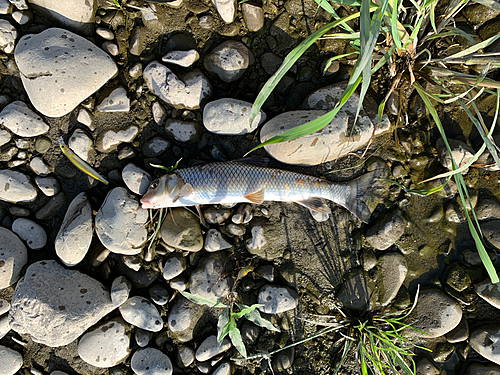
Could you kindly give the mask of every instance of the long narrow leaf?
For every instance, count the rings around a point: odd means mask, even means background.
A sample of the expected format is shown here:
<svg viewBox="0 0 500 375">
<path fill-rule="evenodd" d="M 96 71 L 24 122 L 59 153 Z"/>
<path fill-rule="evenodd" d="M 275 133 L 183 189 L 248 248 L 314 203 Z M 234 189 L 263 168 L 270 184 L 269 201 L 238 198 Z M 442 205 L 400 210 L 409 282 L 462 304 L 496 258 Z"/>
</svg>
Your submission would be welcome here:
<svg viewBox="0 0 500 375">
<path fill-rule="evenodd" d="M 223 308 L 227 306 L 219 301 L 215 298 L 208 298 L 201 296 L 197 294 L 192 294 L 188 292 L 183 291 L 179 291 L 184 297 L 193 302 L 200 305 L 205 305 L 211 307 Z"/>
</svg>

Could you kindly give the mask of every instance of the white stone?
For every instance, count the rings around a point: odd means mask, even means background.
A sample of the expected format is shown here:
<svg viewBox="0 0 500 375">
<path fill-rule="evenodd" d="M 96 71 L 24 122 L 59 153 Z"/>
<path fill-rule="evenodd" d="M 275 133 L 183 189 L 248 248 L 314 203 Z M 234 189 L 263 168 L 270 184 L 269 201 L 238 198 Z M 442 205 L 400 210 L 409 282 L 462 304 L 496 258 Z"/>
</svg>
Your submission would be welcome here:
<svg viewBox="0 0 500 375">
<path fill-rule="evenodd" d="M 56 28 L 50 28 L 36 35 L 31 34 L 23 36 L 16 46 L 14 57 L 19 69 L 24 87 L 34 107 L 44 115 L 52 117 L 60 117 L 70 112 L 84 100 L 95 92 L 111 78 L 117 74 L 117 67 L 109 55 L 84 38 L 68 31 Z M 50 93 L 51 100 L 47 100 L 47 93 Z"/>
<path fill-rule="evenodd" d="M 226 361 L 226 362 L 221 363 L 214 371 L 212 374 L 213 375 L 230 375 L 232 370 L 232 368 L 231 363 Z"/>
<path fill-rule="evenodd" d="M 92 121 L 89 111 L 84 108 L 80 108 L 79 113 L 78 111 L 77 121 L 82 124 L 86 126 L 91 130 L 93 130 Z"/>
<path fill-rule="evenodd" d="M 141 195 L 145 194 L 148 188 L 151 181 L 151 176 L 147 172 L 132 163 L 128 163 L 122 171 L 122 177 L 126 185 L 133 193 Z"/>
<path fill-rule="evenodd" d="M 150 301 L 143 297 L 137 296 L 129 298 L 124 304 L 122 304 L 119 308 L 121 314 L 125 321 L 137 327 L 148 331 L 157 332 L 163 328 L 163 322 L 160 314 L 155 306 Z"/>
<path fill-rule="evenodd" d="M 186 342 L 193 339 L 194 329 L 202 316 L 204 311 L 204 307 L 190 301 L 183 297 L 181 297 L 176 300 L 171 308 L 170 307 L 168 318 L 168 327 L 175 337 L 181 342 Z"/>
<path fill-rule="evenodd" d="M 118 147 L 122 143 L 131 142 L 135 137 L 138 133 L 139 130 L 137 126 L 132 125 L 122 130 L 107 130 L 103 135 L 99 143 L 97 143 L 97 149 L 101 152 L 108 152 Z"/>
<path fill-rule="evenodd" d="M 113 42 L 107 41 L 102 44 L 102 49 L 110 54 L 110 55 L 114 56 L 118 56 L 119 52 L 119 48 L 117 44 Z"/>
<path fill-rule="evenodd" d="M 138 375 L 171 375 L 173 372 L 173 367 L 171 362 L 167 355 L 157 349 L 151 348 L 140 348 L 133 355 L 130 364 L 131 369 Z"/>
<path fill-rule="evenodd" d="M 12 53 L 14 51 L 15 43 L 17 36 L 17 31 L 13 25 L 9 21 L 1 19 L 0 22 L 0 50 L 8 54 Z"/>
<path fill-rule="evenodd" d="M 33 20 L 33 16 L 32 12 L 28 11 L 16 11 L 12 13 L 12 17 L 17 24 L 21 25 L 25 25 Z"/>
<path fill-rule="evenodd" d="M 229 83 L 237 80 L 245 73 L 247 69 L 254 61 L 254 56 L 247 46 L 240 42 L 233 40 L 227 40 L 216 47 L 204 58 L 204 66 L 206 70 L 218 76 L 223 81 Z"/>
<path fill-rule="evenodd" d="M 11 3 L 7 0 L 0 0 L 0 14 L 4 14 L 5 15 L 11 13 L 13 8 Z"/>
<path fill-rule="evenodd" d="M 28 260 L 28 255 L 26 247 L 16 234 L 6 228 L 0 227 L 0 290 L 8 287 L 16 282 L 19 278 L 22 270 Z"/>
<path fill-rule="evenodd" d="M 493 284 L 490 279 L 486 279 L 481 282 L 474 285 L 475 290 L 478 295 L 493 306 L 498 309 L 500 309 L 500 287 L 499 283 Z"/>
<path fill-rule="evenodd" d="M 113 280 L 110 295 L 111 293 L 111 299 L 115 307 L 119 307 L 128 300 L 130 292 L 132 287 L 132 283 L 124 276 L 120 276 Z"/>
<path fill-rule="evenodd" d="M 104 201 L 95 218 L 95 226 L 97 234 L 103 245 L 111 251 L 115 253 L 130 255 L 134 255 L 140 253 L 147 239 L 147 230 L 144 226 L 148 219 L 148 212 L 139 207 L 139 202 L 123 187 L 117 187 L 109 192 Z"/>
<path fill-rule="evenodd" d="M 0 358 L 2 359 L 0 362 L 0 374 L 5 375 L 14 375 L 22 367 L 23 363 L 23 358 L 21 354 L 14 350 L 1 345 L 0 346 Z"/>
<path fill-rule="evenodd" d="M 500 339 L 500 324 L 494 324 L 483 325 L 475 329 L 471 332 L 470 339 L 470 346 L 483 357 L 495 363 L 500 365 L 500 349 L 497 344 Z"/>
<path fill-rule="evenodd" d="M 205 243 L 204 247 L 207 252 L 213 252 L 232 248 L 232 245 L 223 238 L 221 233 L 217 230 L 212 228 L 208 230 L 205 239 Z"/>
<path fill-rule="evenodd" d="M 170 146 L 170 142 L 162 137 L 158 136 L 157 136 L 150 139 L 144 144 L 143 148 L 143 152 L 144 156 L 149 157 L 154 157 L 158 156 L 167 150 Z"/>
<path fill-rule="evenodd" d="M 0 170 L 0 200 L 13 203 L 26 202 L 31 202 L 35 200 L 38 192 L 29 179 L 25 174 L 8 169 Z"/>
<path fill-rule="evenodd" d="M 0 340 L 7 335 L 10 331 L 10 326 L 9 322 L 10 320 L 8 314 L 4 314 L 3 316 L 0 316 Z"/>
<path fill-rule="evenodd" d="M 0 130 L 0 147 L 8 143 L 11 139 L 11 135 L 7 130 L 1 129 Z"/>
<path fill-rule="evenodd" d="M 84 131 L 80 129 L 76 129 L 71 136 L 68 141 L 68 147 L 78 156 L 85 161 L 89 162 L 92 149 L 92 140 Z"/>
<path fill-rule="evenodd" d="M 215 299 L 222 299 L 228 296 L 230 292 L 230 288 L 228 278 L 223 275 L 225 260 L 225 255 L 221 252 L 214 253 L 208 254 L 201 259 L 197 268 L 191 273 L 189 287 L 191 294 L 197 294 L 205 298 Z"/>
<path fill-rule="evenodd" d="M 10 304 L 7 300 L 0 298 L 0 315 L 2 315 L 8 312 L 10 308 Z"/>
<path fill-rule="evenodd" d="M 73 266 L 81 262 L 86 255 L 91 244 L 93 231 L 92 222 L 92 209 L 85 193 L 83 192 L 74 197 L 67 210 L 60 228 L 55 239 L 55 247 L 56 253 L 63 263 L 68 266 Z"/>
<path fill-rule="evenodd" d="M 159 102 L 155 101 L 152 106 L 153 119 L 158 125 L 162 125 L 167 115 L 167 113 L 165 109 Z"/>
<path fill-rule="evenodd" d="M 31 220 L 23 218 L 18 218 L 13 222 L 12 227 L 12 231 L 18 235 L 22 239 L 27 243 L 28 247 L 34 250 L 38 250 L 42 248 L 46 245 L 47 240 L 47 236 L 45 231 L 40 225 L 36 223 Z"/>
<path fill-rule="evenodd" d="M 28 4 L 27 6 L 26 0 L 8 0 L 19 10 L 27 10 L 28 8 Z"/>
<path fill-rule="evenodd" d="M 44 121 L 23 102 L 19 101 L 15 101 L 4 108 L 0 113 L 0 124 L 1 124 L 15 134 L 24 137 L 34 137 L 40 135 L 45 134 L 50 128 Z"/>
<path fill-rule="evenodd" d="M 287 287 L 266 285 L 260 289 L 258 297 L 258 303 L 263 305 L 259 307 L 260 312 L 261 311 L 268 314 L 275 314 L 290 310 L 295 308 L 298 304 L 298 297 L 297 292 Z"/>
<path fill-rule="evenodd" d="M 32 171 L 41 176 L 45 176 L 52 172 L 52 168 L 47 164 L 45 162 L 42 157 L 38 156 L 35 156 L 30 160 L 29 165 Z"/>
<path fill-rule="evenodd" d="M 204 340 L 200 345 L 196 351 L 195 357 L 198 361 L 203 362 L 208 360 L 230 349 L 231 347 L 231 342 L 226 338 L 219 342 L 218 343 L 217 336 L 211 335 Z"/>
<path fill-rule="evenodd" d="M 237 1 L 235 0 L 212 0 L 213 3 L 224 22 L 229 24 L 233 22 L 236 16 L 237 6 Z"/>
<path fill-rule="evenodd" d="M 45 195 L 50 197 L 55 195 L 59 193 L 60 189 L 60 185 L 58 181 L 53 177 L 49 176 L 45 177 L 40 176 L 36 176 L 35 178 L 35 182 L 38 187 L 42 192 Z"/>
<path fill-rule="evenodd" d="M 157 61 L 153 61 L 147 65 L 143 73 L 144 79 L 150 91 L 156 95 L 162 100 L 176 108 L 196 109 L 200 107 L 200 102 L 211 94 L 211 87 L 209 82 L 205 76 L 199 71 L 195 70 L 191 71 L 185 75 L 184 80 L 179 79 L 172 71 Z"/>
<path fill-rule="evenodd" d="M 384 306 L 388 305 L 396 296 L 405 279 L 408 270 L 405 258 L 401 253 L 388 253 L 381 255 L 378 261 L 378 265 L 379 273 L 377 279 L 377 283 L 381 294 L 379 297 L 380 304 Z"/>
<path fill-rule="evenodd" d="M 97 35 L 106 40 L 113 40 L 114 38 L 114 32 L 106 28 L 101 27 L 97 27 L 96 30 L 95 30 Z"/>
<path fill-rule="evenodd" d="M 180 254 L 171 254 L 166 260 L 163 267 L 163 276 L 166 280 L 170 280 L 176 277 L 182 273 L 186 268 L 186 259 Z"/>
<path fill-rule="evenodd" d="M 242 10 L 243 18 L 247 27 L 249 31 L 254 32 L 259 30 L 263 27 L 264 23 L 264 12 L 262 8 L 258 6 L 248 3 L 242 3 Z"/>
<path fill-rule="evenodd" d="M 180 142 L 185 142 L 190 143 L 194 142 L 198 140 L 200 136 L 200 126 L 197 122 L 193 121 L 184 121 L 172 119 L 168 119 L 165 124 L 165 131 L 170 135 Z"/>
<path fill-rule="evenodd" d="M 29 0 L 30 3 L 36 6 L 36 9 L 42 12 L 66 27 L 81 32 L 88 33 L 93 30 L 94 18 L 96 10 L 96 2 L 87 0 L 66 0 L 62 1 L 58 0 Z"/>
<path fill-rule="evenodd" d="M 267 115 L 262 111 L 259 112 L 250 126 L 249 119 L 252 104 L 241 100 L 229 98 L 224 98 L 208 103 L 203 110 L 203 124 L 209 131 L 216 134 L 231 135 L 242 135 L 253 132 L 261 124 L 265 121 Z"/>
<path fill-rule="evenodd" d="M 136 63 L 130 67 L 129 72 L 130 77 L 134 79 L 138 78 L 142 73 L 142 64 L 139 62 Z"/>
<path fill-rule="evenodd" d="M 162 61 L 184 67 L 189 67 L 200 58 L 199 53 L 194 49 L 184 51 L 171 51 L 162 57 Z"/>
<path fill-rule="evenodd" d="M 184 345 L 180 345 L 178 348 L 177 359 L 178 357 L 178 362 L 180 362 L 181 363 L 183 367 L 188 367 L 194 362 L 195 356 L 193 349 L 188 346 Z"/>
<path fill-rule="evenodd" d="M 122 87 L 118 87 L 111 92 L 96 108 L 97 111 L 106 112 L 128 112 L 130 109 L 130 100 L 127 96 L 126 90 Z"/>
<path fill-rule="evenodd" d="M 171 7 L 174 8 L 178 8 L 182 5 L 184 0 L 174 0 L 165 3 L 166 5 Z"/>
<path fill-rule="evenodd" d="M 130 352 L 129 346 L 130 344 L 130 327 L 120 318 L 114 318 L 93 328 L 83 335 L 78 344 L 78 355 L 86 362 L 98 368 L 107 368 L 115 366 L 127 358 Z"/>
<path fill-rule="evenodd" d="M 46 260 L 31 264 L 26 271 L 24 279 L 17 284 L 11 303 L 10 315 L 11 319 L 11 329 L 21 334 L 30 334 L 32 339 L 36 342 L 52 347 L 67 345 L 84 333 L 87 329 L 96 323 L 114 309 L 107 288 L 96 280 L 78 271 L 65 269 L 54 260 Z"/>
</svg>

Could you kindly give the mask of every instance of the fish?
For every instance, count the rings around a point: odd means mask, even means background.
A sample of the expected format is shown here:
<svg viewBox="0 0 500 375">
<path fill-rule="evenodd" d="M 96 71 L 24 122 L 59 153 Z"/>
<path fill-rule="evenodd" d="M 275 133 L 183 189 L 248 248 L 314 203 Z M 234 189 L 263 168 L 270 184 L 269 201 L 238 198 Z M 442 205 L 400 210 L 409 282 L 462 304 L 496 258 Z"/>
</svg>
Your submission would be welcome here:
<svg viewBox="0 0 500 375">
<path fill-rule="evenodd" d="M 266 201 L 294 202 L 307 208 L 316 220 L 323 221 L 327 219 L 331 211 L 325 201 L 331 201 L 345 208 L 366 224 L 372 214 L 362 199 L 378 177 L 377 171 L 372 171 L 346 183 L 337 183 L 316 177 L 284 170 L 243 163 L 238 161 L 212 163 L 188 168 L 178 169 L 151 182 L 146 193 L 140 200 L 143 209 L 154 209 L 170 207 L 183 207 L 216 204 L 222 204 L 229 205 L 239 203 L 251 203 L 260 204 Z"/>
<path fill-rule="evenodd" d="M 99 173 L 94 169 L 86 162 L 73 152 L 65 143 L 61 136 L 59 139 L 59 145 L 63 153 L 70 161 L 74 165 L 79 169 L 86 174 L 108 186 L 109 182 Z"/>
</svg>

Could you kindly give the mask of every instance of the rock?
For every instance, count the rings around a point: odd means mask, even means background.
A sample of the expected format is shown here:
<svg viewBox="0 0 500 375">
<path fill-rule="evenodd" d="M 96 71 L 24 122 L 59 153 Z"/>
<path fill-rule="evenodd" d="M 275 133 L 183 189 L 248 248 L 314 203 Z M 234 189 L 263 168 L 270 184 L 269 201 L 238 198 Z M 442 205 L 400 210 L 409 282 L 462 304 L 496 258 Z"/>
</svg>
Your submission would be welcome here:
<svg viewBox="0 0 500 375">
<path fill-rule="evenodd" d="M 160 155 L 166 151 L 170 146 L 170 142 L 167 140 L 159 136 L 157 136 L 150 139 L 144 144 L 143 148 L 143 152 L 144 156 L 149 157 L 155 157 Z"/>
<path fill-rule="evenodd" d="M 198 141 L 201 135 L 201 131 L 200 126 L 197 122 L 193 121 L 184 121 L 172 119 L 167 119 L 165 125 L 165 129 L 166 133 L 173 137 L 176 141 L 182 142 L 193 143 Z"/>
<path fill-rule="evenodd" d="M 37 196 L 37 191 L 27 176 L 22 173 L 15 171 L 6 169 L 4 170 L 0 170 L 0 200 L 6 201 L 11 203 L 30 202 L 34 201 Z"/>
<path fill-rule="evenodd" d="M 27 6 L 26 0 L 9 0 L 15 7 L 16 9 L 21 10 L 27 10 L 28 8 L 28 4 Z"/>
<path fill-rule="evenodd" d="M 16 283 L 20 276 L 21 271 L 28 261 L 28 255 L 26 247 L 16 234 L 6 228 L 0 227 L 0 290 L 8 287 Z"/>
<path fill-rule="evenodd" d="M 122 143 L 132 142 L 132 141 L 138 133 L 139 131 L 138 127 L 134 125 L 131 125 L 120 130 L 111 129 L 104 132 L 99 135 L 96 141 L 96 148 L 101 152 L 107 152 L 111 151 L 115 149 Z"/>
<path fill-rule="evenodd" d="M 46 176 L 48 174 L 52 172 L 52 168 L 48 165 L 45 162 L 41 157 L 38 156 L 34 157 L 30 160 L 29 166 L 32 170 L 34 172 L 38 175 L 42 176 Z"/>
<path fill-rule="evenodd" d="M 368 275 L 363 270 L 358 268 L 355 268 L 350 270 L 345 277 L 345 281 L 341 285 L 341 287 L 337 294 L 337 300 L 347 309 L 355 311 L 363 311 L 369 306 L 371 294 L 374 288 L 373 282 L 370 282 Z"/>
<path fill-rule="evenodd" d="M 23 218 L 18 218 L 13 222 L 12 227 L 12 231 L 18 235 L 22 239 L 27 243 L 28 247 L 34 250 L 38 250 L 43 248 L 46 244 L 47 240 L 47 235 L 44 229 L 39 225 L 31 220 Z"/>
<path fill-rule="evenodd" d="M 441 374 L 441 371 L 439 367 L 434 364 L 431 360 L 426 357 L 422 357 L 416 361 L 416 375 L 437 375 Z"/>
<path fill-rule="evenodd" d="M 489 198 L 482 198 L 479 202 L 475 208 L 475 212 L 478 219 L 479 220 L 500 219 L 500 206 L 499 202 L 495 199 Z"/>
<path fill-rule="evenodd" d="M 500 249 L 500 219 L 492 219 L 494 220 L 489 220 L 485 222 L 480 223 L 480 227 L 483 233 L 483 235 L 487 242 L 496 249 Z M 1 181 L 1 176 L 0 180 Z M 0 184 L 1 187 L 1 182 Z M 0 191 L 1 193 L 1 188 Z"/>
<path fill-rule="evenodd" d="M 222 299 L 228 296 L 230 291 L 229 278 L 225 275 L 225 271 L 224 267 L 225 263 L 225 254 L 218 252 L 205 255 L 200 261 L 197 268 L 191 273 L 189 285 L 189 289 L 192 294 L 197 294 L 205 298 L 211 298 Z"/>
<path fill-rule="evenodd" d="M 184 291 L 186 290 L 188 286 L 188 282 L 183 276 L 179 276 L 170 280 L 169 284 L 172 289 L 179 291 Z"/>
<path fill-rule="evenodd" d="M 34 112 L 23 102 L 19 101 L 15 101 L 4 107 L 0 114 L 0 123 L 13 133 L 22 137 L 33 137 L 44 134 L 49 131 L 50 127 Z"/>
<path fill-rule="evenodd" d="M 258 6 L 247 3 L 242 3 L 242 9 L 243 17 L 245 24 L 249 31 L 254 32 L 258 31 L 263 27 L 264 23 L 264 12 L 262 8 Z"/>
<path fill-rule="evenodd" d="M 500 287 L 499 283 L 494 283 L 496 284 L 491 283 L 490 279 L 488 278 L 477 284 L 476 283 L 474 287 L 477 294 L 486 301 L 496 308 L 500 310 Z"/>
<path fill-rule="evenodd" d="M 500 324 L 488 324 L 477 327 L 474 331 L 471 332 L 470 339 L 470 344 L 473 349 L 483 357 L 495 363 L 500 365 L 500 348 L 496 344 L 500 338 Z"/>
<path fill-rule="evenodd" d="M 194 361 L 195 357 L 195 353 L 193 349 L 188 346 L 184 345 L 180 345 L 178 348 L 177 355 L 178 363 L 184 367 L 189 367 Z"/>
<path fill-rule="evenodd" d="M 283 62 L 283 59 L 275 54 L 271 52 L 264 52 L 260 58 L 261 63 L 262 67 L 265 71 L 267 74 L 272 75 L 277 71 Z M 292 77 L 291 83 L 296 81 Z"/>
<path fill-rule="evenodd" d="M 474 156 L 475 152 L 472 148 L 463 142 L 458 140 L 452 139 L 447 139 L 452 152 L 453 157 L 458 167 L 459 167 L 467 163 Z M 438 152 L 440 161 L 443 166 L 449 170 L 452 170 L 452 165 L 451 158 L 446 147 L 445 148 L 444 142 L 440 137 L 436 143 L 436 148 Z M 468 168 L 461 173 L 463 174 L 467 174 Z"/>
<path fill-rule="evenodd" d="M 14 50 L 15 43 L 17 36 L 17 31 L 13 25 L 9 21 L 1 19 L 0 22 L 0 50 L 10 55 Z"/>
<path fill-rule="evenodd" d="M 175 337 L 181 342 L 186 342 L 192 340 L 197 325 L 204 312 L 204 307 L 189 301 L 183 297 L 178 297 L 169 310 L 168 321 L 168 327 Z"/>
<path fill-rule="evenodd" d="M 100 36 L 102 38 L 106 40 L 113 40 L 114 38 L 114 32 L 106 28 L 101 27 L 97 27 L 95 30 L 96 34 Z"/>
<path fill-rule="evenodd" d="M 171 375 L 173 372 L 173 367 L 171 362 L 167 355 L 157 349 L 151 348 L 145 348 L 143 349 L 139 349 L 133 354 L 130 365 L 135 374 L 140 375 Z"/>
<path fill-rule="evenodd" d="M 186 259 L 180 254 L 172 254 L 166 259 L 163 270 L 163 276 L 166 280 L 170 280 L 181 274 L 186 268 Z"/>
<path fill-rule="evenodd" d="M 231 213 L 231 211 L 227 208 L 223 207 L 217 208 L 215 206 L 211 205 L 210 206 L 206 208 L 203 212 L 203 214 L 208 224 L 220 224 L 230 217 Z"/>
<path fill-rule="evenodd" d="M 193 70 L 186 74 L 183 80 L 179 79 L 172 71 L 157 61 L 153 61 L 146 66 L 143 73 L 144 79 L 150 91 L 151 91 L 161 99 L 167 103 L 177 108 L 196 109 L 200 107 L 201 101 L 210 95 L 212 90 L 209 82 L 205 76 L 198 70 Z"/>
<path fill-rule="evenodd" d="M 139 62 L 136 63 L 130 67 L 129 72 L 129 74 L 132 79 L 136 79 L 140 76 L 141 76 L 143 72 L 142 68 L 142 64 Z"/>
<path fill-rule="evenodd" d="M 65 269 L 54 260 L 47 260 L 33 263 L 28 267 L 24 278 L 16 287 L 11 303 L 10 315 L 11 319 L 11 328 L 20 334 L 30 334 L 33 341 L 52 347 L 67 345 L 84 333 L 89 328 L 114 309 L 108 290 L 96 280 L 78 271 Z M 61 280 L 64 280 L 64 287 L 61 287 Z"/>
<path fill-rule="evenodd" d="M 449 265 L 446 270 L 444 276 L 444 281 L 455 290 L 459 292 L 463 291 L 469 287 L 471 283 L 471 279 L 469 275 L 464 268 L 460 263 L 455 262 Z"/>
<path fill-rule="evenodd" d="M 11 139 L 12 138 L 10 133 L 7 131 L 3 129 L 0 129 L 0 147 L 8 143 Z"/>
<path fill-rule="evenodd" d="M 130 327 L 120 318 L 114 318 L 93 328 L 83 335 L 78 344 L 78 354 L 84 361 L 98 368 L 107 368 L 115 366 L 127 358 L 130 352 L 129 346 L 130 344 Z"/>
<path fill-rule="evenodd" d="M 7 15 L 5 14 L 10 14 L 12 11 L 12 4 L 8 1 L 10 0 L 0 0 L 0 14 Z"/>
<path fill-rule="evenodd" d="M 8 314 L 4 314 L 3 316 L 0 316 L 0 340 L 6 336 L 10 331 L 9 318 Z M 1 363 L 0 365 L 0 370 L 1 368 Z"/>
<path fill-rule="evenodd" d="M 280 240 L 282 239 L 284 227 L 282 223 L 277 222 L 273 222 L 272 225 L 263 219 L 256 219 L 251 222 L 250 227 L 251 238 L 247 239 L 245 243 L 247 249 L 250 253 L 259 257 L 270 261 L 283 256 L 284 249 L 280 244 Z"/>
<path fill-rule="evenodd" d="M 16 374 L 18 370 L 22 368 L 23 362 L 23 358 L 21 354 L 14 350 L 1 345 L 0 346 L 0 358 L 2 358 L 2 361 L 0 361 L 0 373 L 3 375 L 12 375 Z"/>
<path fill-rule="evenodd" d="M 33 12 L 29 11 L 31 10 L 27 10 L 25 11 L 16 11 L 12 13 L 12 17 L 16 23 L 22 26 L 22 25 L 26 25 L 32 21 L 34 17 Z"/>
<path fill-rule="evenodd" d="M 378 270 L 377 285 L 380 293 L 379 302 L 382 306 L 387 306 L 396 296 L 405 279 L 408 270 L 405 258 L 401 253 L 387 253 L 380 256 L 378 260 Z"/>
<path fill-rule="evenodd" d="M 158 305 L 161 306 L 165 305 L 169 300 L 169 294 L 167 289 L 164 285 L 160 284 L 155 284 L 149 288 L 149 295 L 153 302 Z"/>
<path fill-rule="evenodd" d="M 50 199 L 46 204 L 36 211 L 35 215 L 36 219 L 41 220 L 45 220 L 56 213 L 62 206 L 66 204 L 67 200 L 65 193 L 61 192 Z"/>
<path fill-rule="evenodd" d="M 119 307 L 128 300 L 130 292 L 132 287 L 132 283 L 124 276 L 118 276 L 115 280 L 114 278 L 111 288 L 110 294 L 112 302 L 115 307 Z"/>
<path fill-rule="evenodd" d="M 2 315 L 8 312 L 10 308 L 10 304 L 7 300 L 0 298 L 0 315 Z"/>
<path fill-rule="evenodd" d="M 114 253 L 130 255 L 134 255 L 140 253 L 147 239 L 147 230 L 145 226 L 148 219 L 148 215 L 147 210 L 141 209 L 136 198 L 129 194 L 125 188 L 121 187 L 117 187 L 110 191 L 106 197 L 103 204 L 97 213 L 95 219 L 95 227 L 97 235 L 104 246 Z"/>
<path fill-rule="evenodd" d="M 94 127 L 92 123 L 92 118 L 90 115 L 89 111 L 83 108 L 81 108 L 78 113 L 77 117 L 77 121 L 82 124 L 86 126 L 91 130 L 94 130 Z"/>
<path fill-rule="evenodd" d="M 367 242 L 377 250 L 385 250 L 392 246 L 403 234 L 405 225 L 400 212 L 396 211 L 397 212 L 390 212 L 379 219 L 368 228 L 365 235 Z"/>
<path fill-rule="evenodd" d="M 136 26 L 130 34 L 129 45 L 129 52 L 133 55 L 140 56 L 144 49 L 146 44 L 146 28 L 141 26 Z"/>
<path fill-rule="evenodd" d="M 130 109 L 130 100 L 127 96 L 127 91 L 123 87 L 119 87 L 110 92 L 109 95 L 104 98 L 101 102 L 96 108 L 96 111 L 103 112 L 128 112 Z"/>
<path fill-rule="evenodd" d="M 452 330 L 446 334 L 446 338 L 447 342 L 452 343 L 457 343 L 462 342 L 468 339 L 469 335 L 469 328 L 467 320 L 464 316 L 458 325 Z"/>
<path fill-rule="evenodd" d="M 206 235 L 205 240 L 205 244 L 204 249 L 209 252 L 214 252 L 229 249 L 233 246 L 225 240 L 222 235 L 218 230 L 214 229 L 209 229 Z"/>
<path fill-rule="evenodd" d="M 195 215 L 182 208 L 174 208 L 169 212 L 162 225 L 160 232 L 162 240 L 169 246 L 179 249 L 194 252 L 201 250 L 203 246 L 203 237 L 201 231 L 199 220 Z"/>
<path fill-rule="evenodd" d="M 500 375 L 500 366 L 495 364 L 488 363 L 470 362 L 465 369 L 461 375 Z M 478 3 L 473 5 L 479 5 Z M 486 8 L 488 7 L 483 7 Z"/>
<path fill-rule="evenodd" d="M 251 51 L 243 43 L 233 40 L 227 40 L 216 47 L 204 58 L 204 66 L 207 71 L 219 77 L 224 82 L 229 83 L 238 80 L 246 71 L 248 67 L 254 63 L 254 57 Z"/>
<path fill-rule="evenodd" d="M 259 112 L 250 126 L 249 121 L 249 117 L 252 105 L 251 103 L 231 98 L 224 98 L 208 103 L 203 110 L 203 124 L 209 131 L 216 134 L 231 135 L 242 135 L 253 132 L 261 124 L 265 121 L 266 116 L 263 110 Z"/>
<path fill-rule="evenodd" d="M 149 343 L 152 337 L 153 333 L 149 331 L 147 331 L 140 329 L 136 329 L 135 332 L 135 340 L 138 346 L 142 348 L 147 346 Z"/>
<path fill-rule="evenodd" d="M 236 0 L 212 0 L 212 1 L 215 6 L 217 10 L 217 11 L 225 23 L 229 24 L 233 22 L 236 16 L 237 7 L 237 3 Z"/>
<path fill-rule="evenodd" d="M 77 32 L 81 32 L 89 35 L 93 30 L 95 13 L 97 8 L 95 1 L 77 0 L 72 0 L 63 2 L 56 0 L 29 0 L 30 3 L 35 6 L 35 9 L 47 17 L 56 21 L 62 25 Z"/>
<path fill-rule="evenodd" d="M 230 341 L 226 337 L 219 343 L 216 335 L 211 335 L 204 340 L 199 346 L 196 352 L 195 356 L 198 361 L 203 362 L 208 360 L 230 349 L 232 345 Z"/>
<path fill-rule="evenodd" d="M 45 195 L 50 197 L 55 195 L 59 193 L 60 189 L 60 185 L 58 181 L 53 177 L 50 176 L 46 177 L 36 176 L 35 178 L 35 182 L 38 187 L 42 192 Z"/>
<path fill-rule="evenodd" d="M 60 228 L 56 236 L 55 243 L 55 247 L 56 253 L 63 263 L 68 266 L 73 266 L 81 262 L 86 255 L 91 245 L 93 232 L 92 213 L 92 208 L 85 193 L 83 191 L 73 199 L 67 210 Z"/>
<path fill-rule="evenodd" d="M 84 100 L 95 92 L 117 73 L 117 66 L 109 56 L 96 46 L 84 38 L 68 31 L 56 28 L 49 28 L 36 35 L 31 34 L 23 36 L 16 46 L 14 57 L 19 69 L 24 87 L 34 107 L 43 114 L 50 117 L 60 117 L 70 112 Z M 46 94 L 50 92 L 51 100 L 46 100 Z"/>
<path fill-rule="evenodd" d="M 162 61 L 184 67 L 189 67 L 196 62 L 200 58 L 199 53 L 194 49 L 184 51 L 171 51 L 162 57 Z"/>
<path fill-rule="evenodd" d="M 258 296 L 258 303 L 262 305 L 258 309 L 263 312 L 269 314 L 275 314 L 290 310 L 295 308 L 298 304 L 298 296 L 297 292 L 287 287 L 275 286 L 270 285 L 266 285 L 260 289 Z"/>
<path fill-rule="evenodd" d="M 119 48 L 117 44 L 109 41 L 107 41 L 102 44 L 102 49 L 106 52 L 113 56 L 118 56 L 119 54 Z"/>
<path fill-rule="evenodd" d="M 413 327 L 427 334 L 421 334 L 415 331 L 406 331 L 409 335 L 413 335 L 424 338 L 432 338 L 442 336 L 449 332 L 457 326 L 462 318 L 462 310 L 456 301 L 438 289 L 426 289 L 421 291 L 418 298 L 417 305 L 406 321 L 411 323 Z"/>
<path fill-rule="evenodd" d="M 80 129 L 76 129 L 71 136 L 68 141 L 68 146 L 74 153 L 87 162 L 89 162 L 90 158 L 90 154 L 92 150 L 92 140 L 84 131 Z"/>
<path fill-rule="evenodd" d="M 151 181 L 151 176 L 147 172 L 132 163 L 128 163 L 124 168 L 122 172 L 122 177 L 129 190 L 136 194 L 143 195 L 145 194 L 148 188 Z"/>
<path fill-rule="evenodd" d="M 162 125 L 167 116 L 167 112 L 165 108 L 157 101 L 155 101 L 152 106 L 152 112 L 154 121 L 159 125 Z"/>
<path fill-rule="evenodd" d="M 143 297 L 136 296 L 130 298 L 123 304 L 119 308 L 121 314 L 125 321 L 137 327 L 148 331 L 157 332 L 163 328 L 163 321 L 157 309 L 150 301 Z"/>
</svg>

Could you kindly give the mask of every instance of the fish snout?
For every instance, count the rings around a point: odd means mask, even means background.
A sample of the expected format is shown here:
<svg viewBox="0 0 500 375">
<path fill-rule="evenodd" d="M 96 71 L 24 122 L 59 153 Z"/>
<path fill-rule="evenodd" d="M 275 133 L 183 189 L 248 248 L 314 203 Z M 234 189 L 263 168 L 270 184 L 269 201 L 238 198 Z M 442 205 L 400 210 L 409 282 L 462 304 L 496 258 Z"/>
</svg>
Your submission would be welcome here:
<svg viewBox="0 0 500 375">
<path fill-rule="evenodd" d="M 140 201 L 141 204 L 143 209 L 149 209 L 154 208 L 154 204 L 151 202 L 146 198 L 141 198 Z"/>
</svg>

